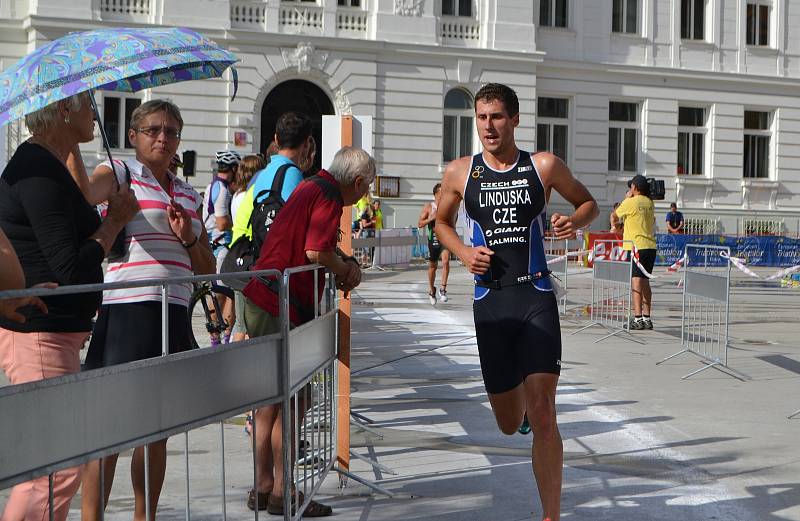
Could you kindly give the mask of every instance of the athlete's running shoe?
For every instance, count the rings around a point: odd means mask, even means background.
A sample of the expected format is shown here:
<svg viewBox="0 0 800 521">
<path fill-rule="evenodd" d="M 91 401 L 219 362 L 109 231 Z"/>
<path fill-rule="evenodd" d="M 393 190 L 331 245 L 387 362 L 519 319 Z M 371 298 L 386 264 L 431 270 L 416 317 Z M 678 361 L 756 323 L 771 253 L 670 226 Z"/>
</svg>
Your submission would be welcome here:
<svg viewBox="0 0 800 521">
<path fill-rule="evenodd" d="M 532 430 L 527 417 L 527 414 L 525 414 L 523 421 L 518 430 L 519 433 L 525 435 L 529 434 Z"/>
<path fill-rule="evenodd" d="M 444 303 L 448 301 L 449 300 L 448 298 L 446 289 L 440 287 L 439 292 L 439 300 Z"/>
<path fill-rule="evenodd" d="M 430 303 L 431 305 L 435 306 L 437 302 L 436 292 L 434 289 L 434 291 L 428 294 Z"/>
</svg>

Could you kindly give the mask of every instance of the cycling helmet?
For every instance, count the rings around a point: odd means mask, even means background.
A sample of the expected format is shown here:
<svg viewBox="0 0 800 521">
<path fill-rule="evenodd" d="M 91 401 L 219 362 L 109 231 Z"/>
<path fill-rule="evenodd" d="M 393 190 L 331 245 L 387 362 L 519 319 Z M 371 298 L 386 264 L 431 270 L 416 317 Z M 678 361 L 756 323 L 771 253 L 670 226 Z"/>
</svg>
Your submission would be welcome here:
<svg viewBox="0 0 800 521">
<path fill-rule="evenodd" d="M 238 152 L 231 150 L 221 150 L 216 152 L 216 160 L 219 166 L 225 166 L 229 167 L 238 165 L 241 160 L 241 157 Z"/>
</svg>

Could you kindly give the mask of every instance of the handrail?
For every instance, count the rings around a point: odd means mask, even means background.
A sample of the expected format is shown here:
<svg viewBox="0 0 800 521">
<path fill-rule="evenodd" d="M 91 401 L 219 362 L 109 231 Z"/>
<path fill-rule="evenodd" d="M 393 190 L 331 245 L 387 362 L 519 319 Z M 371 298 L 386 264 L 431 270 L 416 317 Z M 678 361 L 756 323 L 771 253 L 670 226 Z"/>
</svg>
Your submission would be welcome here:
<svg viewBox="0 0 800 521">
<path fill-rule="evenodd" d="M 33 296 L 46 296 L 76 294 L 109 290 L 154 286 L 187 284 L 197 282 L 234 280 L 246 278 L 257 278 L 273 276 L 278 278 L 282 277 L 280 271 L 271 269 L 236 273 L 212 274 L 165 278 L 140 279 L 133 281 L 127 281 L 61 286 L 54 288 L 29 288 L 17 290 L 10 290 L 0 291 L 0 299 Z"/>
</svg>

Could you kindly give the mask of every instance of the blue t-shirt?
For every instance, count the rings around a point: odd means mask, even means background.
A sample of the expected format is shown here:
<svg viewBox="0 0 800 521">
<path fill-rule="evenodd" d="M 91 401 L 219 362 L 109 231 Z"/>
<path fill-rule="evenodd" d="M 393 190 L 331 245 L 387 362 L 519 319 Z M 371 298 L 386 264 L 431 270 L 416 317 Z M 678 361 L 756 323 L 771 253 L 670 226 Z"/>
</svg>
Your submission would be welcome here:
<svg viewBox="0 0 800 521">
<path fill-rule="evenodd" d="M 677 228 L 684 220 L 683 214 L 679 211 L 673 212 L 669 211 L 666 215 L 665 221 L 670 223 L 673 228 Z"/>
<path fill-rule="evenodd" d="M 281 193 L 283 200 L 287 202 L 290 195 L 303 179 L 302 172 L 294 164 L 291 160 L 279 154 L 271 156 L 270 161 L 266 168 L 256 173 L 252 182 L 254 203 L 259 203 L 256 199 L 258 195 L 261 191 L 270 189 L 276 173 L 279 167 L 285 164 L 294 165 L 287 169 L 284 177 L 284 181 Z"/>
</svg>

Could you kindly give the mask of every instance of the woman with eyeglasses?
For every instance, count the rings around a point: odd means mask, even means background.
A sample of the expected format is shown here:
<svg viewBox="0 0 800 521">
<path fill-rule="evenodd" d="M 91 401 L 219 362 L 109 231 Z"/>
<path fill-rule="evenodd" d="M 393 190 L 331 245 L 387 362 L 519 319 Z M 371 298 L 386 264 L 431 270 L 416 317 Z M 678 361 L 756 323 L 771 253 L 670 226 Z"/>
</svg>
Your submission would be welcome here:
<svg viewBox="0 0 800 521">
<path fill-rule="evenodd" d="M 95 204 L 103 203 L 128 176 L 131 187 L 138 199 L 140 211 L 127 226 L 124 253 L 109 260 L 105 281 L 112 282 L 152 279 L 163 279 L 215 272 L 215 260 L 210 250 L 205 230 L 198 214 L 202 199 L 194 189 L 170 171 L 170 164 L 179 146 L 183 122 L 179 109 L 169 101 L 153 100 L 140 105 L 132 114 L 128 137 L 136 152 L 134 160 L 115 161 L 113 172 L 108 162 L 98 165 L 91 177 L 78 176 L 89 201 Z M 85 364 L 89 369 L 162 356 L 162 295 L 160 286 L 105 291 Z M 169 287 L 169 342 L 165 352 L 174 353 L 190 349 L 188 306 L 192 285 L 172 283 Z M 167 439 L 149 444 L 150 480 L 150 519 L 154 519 L 165 474 Z M 82 520 L 100 519 L 100 464 L 96 461 L 86 465 L 82 493 Z M 140 447 L 134 450 L 131 472 L 135 498 L 134 521 L 145 521 L 144 450 Z M 102 504 L 107 504 L 114 477 L 117 455 L 105 457 L 105 500 Z"/>
</svg>

